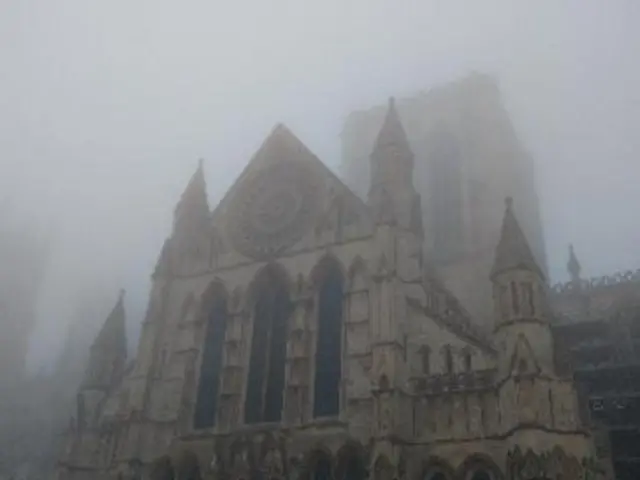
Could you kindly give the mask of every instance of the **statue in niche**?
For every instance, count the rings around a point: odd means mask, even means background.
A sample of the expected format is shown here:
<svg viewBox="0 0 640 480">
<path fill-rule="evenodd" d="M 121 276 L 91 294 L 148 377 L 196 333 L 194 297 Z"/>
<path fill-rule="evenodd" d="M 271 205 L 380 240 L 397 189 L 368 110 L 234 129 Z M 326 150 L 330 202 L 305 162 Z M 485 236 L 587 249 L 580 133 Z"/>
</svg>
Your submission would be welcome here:
<svg viewBox="0 0 640 480">
<path fill-rule="evenodd" d="M 301 477 L 303 466 L 303 459 L 302 455 L 297 455 L 289 459 L 289 466 L 287 480 L 299 480 Z"/>
<path fill-rule="evenodd" d="M 388 460 L 384 457 L 379 457 L 376 461 L 374 467 L 374 480 L 393 480 L 393 470 L 391 465 Z"/>
<path fill-rule="evenodd" d="M 267 452 L 264 458 L 264 468 L 268 479 L 275 478 L 281 478 L 284 472 L 283 465 L 282 456 L 278 448 L 270 448 Z"/>
<path fill-rule="evenodd" d="M 222 472 L 222 467 L 220 459 L 218 455 L 214 451 L 211 461 L 209 465 L 209 475 L 212 480 L 220 480 Z"/>
</svg>

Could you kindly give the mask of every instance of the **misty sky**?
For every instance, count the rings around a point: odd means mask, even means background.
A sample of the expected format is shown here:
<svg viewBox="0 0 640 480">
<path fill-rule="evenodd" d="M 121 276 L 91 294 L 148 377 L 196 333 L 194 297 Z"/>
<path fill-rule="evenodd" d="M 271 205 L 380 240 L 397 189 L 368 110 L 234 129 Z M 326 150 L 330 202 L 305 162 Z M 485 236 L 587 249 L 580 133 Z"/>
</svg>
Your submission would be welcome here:
<svg viewBox="0 0 640 480">
<path fill-rule="evenodd" d="M 40 308 L 40 327 L 33 341 L 34 364 L 41 365 L 60 347 L 64 325 L 76 309 L 80 293 L 98 289 L 110 304 L 121 286 L 128 290 L 127 308 L 134 333 L 145 311 L 149 276 L 169 227 L 174 205 L 201 156 L 205 161 L 211 203 L 215 204 L 276 122 L 283 121 L 328 165 L 337 170 L 340 158 L 339 132 L 348 112 L 381 103 L 390 95 L 402 97 L 457 78 L 475 70 L 496 75 L 519 135 L 538 163 L 539 180 L 552 278 L 564 280 L 567 244 L 573 240 L 587 276 L 640 267 L 639 189 L 640 153 L 640 4 L 637 0 L 453 1 L 299 0 L 295 1 L 55 0 L 1 0 L 0 5 L 0 201 L 7 201 L 36 229 L 54 231 L 56 251 Z"/>
</svg>

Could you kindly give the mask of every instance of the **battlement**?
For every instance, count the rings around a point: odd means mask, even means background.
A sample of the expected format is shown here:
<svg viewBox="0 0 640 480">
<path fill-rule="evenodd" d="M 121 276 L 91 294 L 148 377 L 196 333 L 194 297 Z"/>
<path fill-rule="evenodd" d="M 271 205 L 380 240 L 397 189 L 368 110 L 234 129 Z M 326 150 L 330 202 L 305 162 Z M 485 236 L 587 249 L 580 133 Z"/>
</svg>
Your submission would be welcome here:
<svg viewBox="0 0 640 480">
<path fill-rule="evenodd" d="M 488 389 L 493 387 L 493 382 L 495 374 L 495 369 L 485 369 L 476 371 L 453 374 L 443 374 L 431 375 L 412 379 L 412 386 L 415 393 L 422 395 L 440 395 L 444 393 L 452 392 L 475 391 Z"/>
<path fill-rule="evenodd" d="M 561 282 L 552 285 L 550 290 L 553 295 L 562 295 L 579 292 L 588 292 L 598 289 L 616 286 L 624 284 L 635 283 L 640 283 L 640 269 L 634 270 L 628 270 L 624 272 L 618 272 L 611 275 L 605 275 L 586 279 L 582 279 L 578 282 L 573 281 Z"/>
</svg>

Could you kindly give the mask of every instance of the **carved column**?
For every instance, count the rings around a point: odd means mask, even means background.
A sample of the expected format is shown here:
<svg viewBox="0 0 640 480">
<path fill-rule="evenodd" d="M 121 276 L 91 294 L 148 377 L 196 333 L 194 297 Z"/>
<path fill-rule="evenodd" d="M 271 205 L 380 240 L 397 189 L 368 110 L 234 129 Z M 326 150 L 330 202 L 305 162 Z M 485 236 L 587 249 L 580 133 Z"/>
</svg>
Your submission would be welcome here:
<svg viewBox="0 0 640 480">
<path fill-rule="evenodd" d="M 310 319 L 313 313 L 313 297 L 308 284 L 299 277 L 295 294 L 293 298 L 293 311 L 289 318 L 287 346 L 286 373 L 286 381 L 284 403 L 284 421 L 289 424 L 297 424 L 307 422 L 310 417 L 309 401 L 310 397 L 310 387 L 313 356 L 312 333 L 310 329 Z"/>
<path fill-rule="evenodd" d="M 229 303 L 229 312 L 223 348 L 222 368 L 219 388 L 220 402 L 217 425 L 220 431 L 227 431 L 238 425 L 241 421 L 241 412 L 243 384 L 247 354 L 247 341 L 250 324 L 250 316 L 245 307 L 240 290 L 235 290 Z"/>
</svg>

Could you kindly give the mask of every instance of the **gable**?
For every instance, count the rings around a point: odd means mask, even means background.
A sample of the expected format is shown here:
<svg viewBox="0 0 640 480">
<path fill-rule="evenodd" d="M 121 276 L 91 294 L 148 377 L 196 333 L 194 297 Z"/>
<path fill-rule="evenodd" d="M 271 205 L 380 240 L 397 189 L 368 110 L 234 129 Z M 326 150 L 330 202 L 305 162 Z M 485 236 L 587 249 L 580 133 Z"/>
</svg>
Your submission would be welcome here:
<svg viewBox="0 0 640 480">
<path fill-rule="evenodd" d="M 512 353 L 509 364 L 509 370 L 510 374 L 515 376 L 531 374 L 539 374 L 541 370 L 532 348 L 528 340 L 524 334 L 519 334 Z"/>
<path fill-rule="evenodd" d="M 263 260 L 276 257 L 302 249 L 316 248 L 367 236 L 373 231 L 367 206 L 285 127 L 280 125 L 275 128 L 215 210 L 212 217 L 214 226 L 230 249 L 242 257 Z"/>
</svg>

